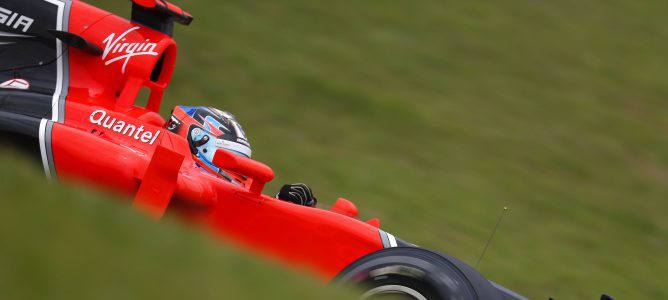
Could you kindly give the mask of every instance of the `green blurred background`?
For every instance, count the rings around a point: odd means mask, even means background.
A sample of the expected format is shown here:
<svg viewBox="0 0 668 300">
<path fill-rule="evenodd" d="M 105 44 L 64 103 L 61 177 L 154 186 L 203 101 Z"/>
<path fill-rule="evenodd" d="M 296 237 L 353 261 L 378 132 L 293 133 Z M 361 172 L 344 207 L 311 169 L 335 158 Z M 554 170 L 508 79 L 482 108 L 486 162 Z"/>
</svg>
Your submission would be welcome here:
<svg viewBox="0 0 668 300">
<path fill-rule="evenodd" d="M 453 255 L 474 265 L 504 205 L 510 208 L 479 268 L 484 275 L 533 299 L 596 299 L 603 291 L 622 299 L 668 299 L 668 141 L 665 137 L 668 130 L 668 60 L 668 5 L 663 1 L 612 0 L 608 1 L 407 1 L 385 0 L 316 2 L 307 0 L 247 1 L 184 0 L 176 2 L 197 17 L 190 28 L 175 28 L 180 52 L 177 67 L 163 107 L 165 118 L 175 104 L 210 105 L 235 113 L 252 142 L 255 158 L 272 166 L 277 175 L 267 192 L 274 192 L 282 183 L 303 181 L 312 185 L 321 203 L 330 206 L 339 195 L 356 202 L 363 218 L 381 217 L 383 228 L 406 240 Z M 343 294 L 312 279 L 240 252 L 170 220 L 156 224 L 128 210 L 128 205 L 87 189 L 46 186 L 37 167 L 5 151 L 0 159 L 0 297 L 17 298 L 173 299 L 196 298 L 206 299 L 341 298 Z M 129 2 L 90 1 L 128 17 Z"/>
</svg>

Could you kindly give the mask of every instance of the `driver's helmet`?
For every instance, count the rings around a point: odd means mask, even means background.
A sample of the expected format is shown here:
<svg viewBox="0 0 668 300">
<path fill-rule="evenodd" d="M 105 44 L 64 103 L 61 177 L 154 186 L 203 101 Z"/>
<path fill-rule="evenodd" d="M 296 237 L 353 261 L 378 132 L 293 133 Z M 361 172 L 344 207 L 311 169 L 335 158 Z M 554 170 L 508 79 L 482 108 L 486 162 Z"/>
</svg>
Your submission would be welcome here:
<svg viewBox="0 0 668 300">
<path fill-rule="evenodd" d="M 250 158 L 252 153 L 250 145 L 242 128 L 231 113 L 219 110 L 211 107 L 197 106 L 175 106 L 170 120 L 166 126 L 168 130 L 185 137 L 189 144 L 192 153 L 198 162 L 203 166 L 225 177 L 229 178 L 224 171 L 213 165 L 213 158 L 217 149 L 223 149 L 244 157 Z"/>
</svg>

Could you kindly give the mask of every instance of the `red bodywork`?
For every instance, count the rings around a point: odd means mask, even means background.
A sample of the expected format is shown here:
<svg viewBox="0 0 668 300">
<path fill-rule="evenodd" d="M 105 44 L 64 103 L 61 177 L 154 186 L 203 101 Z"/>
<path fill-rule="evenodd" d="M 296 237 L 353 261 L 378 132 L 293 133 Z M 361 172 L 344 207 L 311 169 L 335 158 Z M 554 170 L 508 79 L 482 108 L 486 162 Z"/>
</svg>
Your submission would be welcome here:
<svg viewBox="0 0 668 300">
<path fill-rule="evenodd" d="M 295 205 L 260 193 L 265 183 L 273 178 L 272 170 L 256 161 L 217 154 L 215 161 L 222 167 L 252 178 L 253 182 L 248 188 L 236 186 L 205 171 L 196 165 L 185 139 L 164 129 L 165 120 L 158 114 L 164 91 L 171 79 L 177 52 L 176 43 L 170 36 L 135 23 L 79 1 L 72 1 L 68 31 L 103 49 L 103 55 L 95 56 L 80 49 L 69 46 L 69 88 L 64 111 L 64 122 L 53 124 L 51 134 L 52 161 L 53 167 L 49 172 L 61 179 L 84 181 L 135 197 L 134 206 L 158 218 L 167 210 L 204 226 L 220 236 L 285 262 L 312 270 L 322 275 L 325 280 L 330 280 L 353 261 L 367 254 L 384 248 L 376 220 L 370 224 L 355 219 L 356 209 L 351 203 L 343 201 L 332 211 Z M 141 88 L 148 88 L 151 92 L 146 107 L 141 107 L 135 103 Z M 153 1 L 136 1 L 139 6 L 150 7 Z M 187 14 L 170 3 L 168 8 Z"/>
</svg>

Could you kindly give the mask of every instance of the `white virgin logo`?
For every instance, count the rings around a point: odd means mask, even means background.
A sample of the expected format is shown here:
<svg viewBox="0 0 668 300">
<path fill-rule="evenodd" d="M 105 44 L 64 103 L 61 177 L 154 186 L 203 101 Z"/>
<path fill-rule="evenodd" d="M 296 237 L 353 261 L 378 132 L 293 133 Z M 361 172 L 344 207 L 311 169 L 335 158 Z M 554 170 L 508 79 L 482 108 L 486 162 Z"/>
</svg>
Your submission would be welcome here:
<svg viewBox="0 0 668 300">
<path fill-rule="evenodd" d="M 132 57 L 146 55 L 157 56 L 158 54 L 155 50 L 158 44 L 151 42 L 147 39 L 143 42 L 139 42 L 127 43 L 125 37 L 131 32 L 141 28 L 137 26 L 129 29 L 117 37 L 115 33 L 113 33 L 103 40 L 105 47 L 102 57 L 103 62 L 111 54 L 117 54 L 121 53 L 124 54 L 105 61 L 105 65 L 109 65 L 115 62 L 124 60 L 122 68 L 122 73 L 124 74 L 128 63 Z"/>
</svg>

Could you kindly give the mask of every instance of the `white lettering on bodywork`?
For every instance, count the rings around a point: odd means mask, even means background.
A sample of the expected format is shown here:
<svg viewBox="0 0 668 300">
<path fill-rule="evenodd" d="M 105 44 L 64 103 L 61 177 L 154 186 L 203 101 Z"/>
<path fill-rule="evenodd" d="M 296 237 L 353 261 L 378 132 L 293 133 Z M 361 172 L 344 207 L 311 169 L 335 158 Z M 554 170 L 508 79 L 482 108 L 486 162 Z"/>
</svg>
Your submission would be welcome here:
<svg viewBox="0 0 668 300">
<path fill-rule="evenodd" d="M 129 29 L 117 37 L 115 33 L 113 33 L 103 40 L 105 47 L 101 60 L 105 61 L 106 66 L 118 61 L 124 61 L 121 72 L 124 74 L 128 63 L 132 57 L 141 56 L 156 56 L 159 54 L 155 50 L 158 43 L 154 43 L 147 39 L 143 42 L 134 42 L 130 43 L 126 42 L 126 36 L 130 33 L 140 28 L 137 26 Z M 122 55 L 112 58 L 109 55 L 122 54 Z"/>
<path fill-rule="evenodd" d="M 0 23 L 11 28 L 15 29 L 21 28 L 22 32 L 27 32 L 34 21 L 34 19 L 11 11 L 0 6 Z"/>
<path fill-rule="evenodd" d="M 149 130 L 145 130 L 144 126 L 139 126 L 108 116 L 107 112 L 103 110 L 96 110 L 89 115 L 89 120 L 92 124 L 100 126 L 104 128 L 110 129 L 114 132 L 130 137 L 143 143 L 154 144 L 161 132 L 161 130 L 157 130 L 155 133 Z"/>
</svg>

